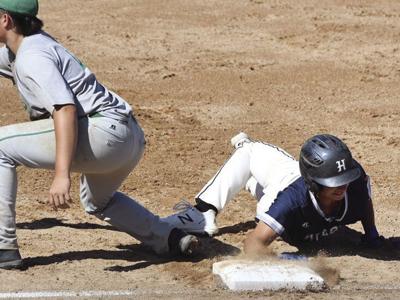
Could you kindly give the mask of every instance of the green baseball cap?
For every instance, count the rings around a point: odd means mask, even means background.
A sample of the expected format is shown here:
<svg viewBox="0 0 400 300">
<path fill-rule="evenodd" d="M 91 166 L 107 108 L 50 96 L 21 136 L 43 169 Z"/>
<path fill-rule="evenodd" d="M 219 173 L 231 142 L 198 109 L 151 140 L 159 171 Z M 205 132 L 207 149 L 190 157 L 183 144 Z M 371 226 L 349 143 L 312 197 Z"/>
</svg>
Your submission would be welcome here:
<svg viewBox="0 0 400 300">
<path fill-rule="evenodd" d="M 2 9 L 11 13 L 22 14 L 20 15 L 36 16 L 38 13 L 39 4 L 38 6 L 38 0 L 0 0 L 0 9 Z"/>
</svg>

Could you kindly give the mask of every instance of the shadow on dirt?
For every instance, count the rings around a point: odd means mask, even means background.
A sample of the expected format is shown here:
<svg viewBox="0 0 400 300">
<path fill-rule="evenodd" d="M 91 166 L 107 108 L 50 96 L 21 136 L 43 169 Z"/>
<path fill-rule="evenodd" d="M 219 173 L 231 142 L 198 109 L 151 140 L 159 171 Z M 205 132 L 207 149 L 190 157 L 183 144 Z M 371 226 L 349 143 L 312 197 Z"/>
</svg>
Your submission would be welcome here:
<svg viewBox="0 0 400 300">
<path fill-rule="evenodd" d="M 313 256 L 321 255 L 330 257 L 349 256 L 359 256 L 367 258 L 389 261 L 395 261 L 400 260 L 400 237 L 392 237 L 386 239 L 381 247 L 377 249 L 367 248 L 361 245 L 361 241 L 362 233 L 347 227 L 342 227 L 339 231 L 327 239 L 318 243 L 319 244 L 313 243 L 312 246 L 297 245 L 298 251 L 291 254 Z"/>
<path fill-rule="evenodd" d="M 44 219 L 37 220 L 30 222 L 25 222 L 17 223 L 17 228 L 20 229 L 28 229 L 32 230 L 43 229 L 48 229 L 54 227 L 59 226 L 77 229 L 103 229 L 117 231 L 115 228 L 110 225 L 104 225 L 85 222 L 83 223 L 64 223 L 63 220 L 58 219 L 54 218 L 42 218 Z"/>
<path fill-rule="evenodd" d="M 202 260 L 196 257 L 192 258 L 180 257 L 164 257 L 158 256 L 148 249 L 140 245 L 128 246 L 121 245 L 119 250 L 101 250 L 79 251 L 73 251 L 55 254 L 48 256 L 32 257 L 24 258 L 23 263 L 23 270 L 33 267 L 42 266 L 61 263 L 69 261 L 70 262 L 80 261 L 90 259 L 108 260 L 129 262 L 133 262 L 133 265 L 123 266 L 115 266 L 104 268 L 108 271 L 123 272 L 132 271 L 149 267 L 149 266 L 162 264 L 173 261 L 185 261 L 196 262 Z"/>
<path fill-rule="evenodd" d="M 78 261 L 90 259 L 111 260 L 121 260 L 129 262 L 136 262 L 132 265 L 124 266 L 114 266 L 104 269 L 109 271 L 126 272 L 146 268 L 152 265 L 157 265 L 167 263 L 172 261 L 191 262 L 198 262 L 207 259 L 211 259 L 218 256 L 227 255 L 236 255 L 240 253 L 240 249 L 231 245 L 225 243 L 217 239 L 204 236 L 198 236 L 200 243 L 199 248 L 193 256 L 189 257 L 180 256 L 168 257 L 156 255 L 152 250 L 145 246 L 140 244 L 128 245 L 121 245 L 117 247 L 120 250 L 100 250 L 78 251 L 72 251 L 45 256 L 33 257 L 28 257 L 23 260 L 24 265 L 22 269 L 25 270 L 31 267 L 48 265 L 60 263 L 68 261 Z M 110 225 L 102 225 L 90 223 L 81 223 L 75 224 L 69 223 L 65 223 L 61 220 L 49 218 L 42 219 L 27 223 L 18 223 L 16 228 L 23 229 L 46 229 L 58 226 L 61 226 L 78 229 L 104 229 L 118 231 Z"/>
<path fill-rule="evenodd" d="M 219 236 L 225 234 L 234 234 L 242 232 L 247 232 L 248 230 L 253 229 L 255 228 L 257 223 L 254 221 L 246 221 L 248 222 L 243 222 L 233 225 L 220 228 L 218 234 L 214 235 L 217 236 Z"/>
<path fill-rule="evenodd" d="M 215 237 L 211 238 L 204 236 L 199 236 L 200 246 L 194 257 L 161 257 L 156 255 L 148 248 L 140 244 L 128 245 L 122 245 L 117 248 L 121 249 L 115 251 L 107 250 L 74 251 L 39 257 L 29 257 L 24 259 L 24 268 L 26 269 L 30 267 L 60 263 L 67 261 L 77 261 L 89 259 L 118 260 L 122 260 L 136 263 L 126 266 L 113 266 L 105 269 L 109 271 L 126 272 L 146 268 L 152 265 L 162 264 L 173 261 L 192 262 L 198 262 L 203 260 L 221 256 L 231 256 L 238 255 L 241 251 L 239 248 L 223 242 L 217 238 L 225 234 L 234 234 L 248 231 L 256 226 L 256 221 L 248 221 L 220 228 L 219 232 Z M 347 227 L 342 227 L 336 234 L 325 240 L 308 246 L 303 245 L 297 246 L 298 251 L 289 253 L 292 254 L 310 256 L 321 256 L 321 255 L 333 257 L 344 256 L 360 256 L 368 258 L 390 261 L 400 260 L 400 237 L 394 237 L 387 239 L 382 247 L 378 249 L 367 249 L 360 246 L 361 233 Z M 103 225 L 91 223 L 65 223 L 61 220 L 53 218 L 46 218 L 27 223 L 18 223 L 16 228 L 23 229 L 47 229 L 57 226 L 61 226 L 78 229 L 103 229 L 117 231 L 115 228 L 109 225 Z"/>
<path fill-rule="evenodd" d="M 185 257 L 181 256 L 172 258 L 166 257 L 161 257 L 154 254 L 147 248 L 141 245 L 120 246 L 119 248 L 130 251 L 136 257 L 138 262 L 132 265 L 126 266 L 114 266 L 106 268 L 105 270 L 119 272 L 126 272 L 146 268 L 152 265 L 157 265 L 167 263 L 172 261 L 183 262 L 190 262 L 195 263 L 203 260 L 226 255 L 236 255 L 240 253 L 240 249 L 213 238 L 203 237 L 205 238 L 200 238 L 200 246 L 193 257 Z"/>
</svg>

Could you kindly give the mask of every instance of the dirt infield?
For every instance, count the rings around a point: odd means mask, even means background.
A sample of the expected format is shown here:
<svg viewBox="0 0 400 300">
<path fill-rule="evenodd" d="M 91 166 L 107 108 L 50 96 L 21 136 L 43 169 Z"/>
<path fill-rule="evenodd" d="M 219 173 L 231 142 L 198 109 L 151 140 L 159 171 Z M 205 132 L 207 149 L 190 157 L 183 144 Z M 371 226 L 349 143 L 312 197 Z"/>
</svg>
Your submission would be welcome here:
<svg viewBox="0 0 400 300">
<path fill-rule="evenodd" d="M 246 131 L 251 137 L 279 145 L 297 157 L 302 142 L 311 135 L 328 132 L 341 137 L 372 178 L 375 210 L 378 230 L 387 237 L 400 237 L 400 139 L 399 135 L 400 113 L 400 1 L 350 1 L 182 0 L 159 1 L 155 0 L 40 0 L 40 17 L 45 21 L 45 29 L 66 46 L 96 73 L 99 80 L 129 101 L 145 131 L 148 143 L 144 158 L 121 189 L 161 216 L 171 214 L 173 204 L 183 198 L 191 200 L 232 151 L 229 139 L 239 131 Z M 84 213 L 78 199 L 78 177 L 74 177 L 74 205 L 68 210 L 52 211 L 45 203 L 52 173 L 44 171 L 34 171 L 20 168 L 19 173 L 19 189 L 17 207 L 17 222 L 20 247 L 27 267 L 22 271 L 0 271 L 0 292 L 31 291 L 132 290 L 142 298 L 162 297 L 171 298 L 228 298 L 235 299 L 269 297 L 273 299 L 338 299 L 400 299 L 400 254 L 384 251 L 359 251 L 355 249 L 362 228 L 358 223 L 347 230 L 348 237 L 339 237 L 330 253 L 313 257 L 311 265 L 326 278 L 331 288 L 325 293 L 250 293 L 234 294 L 216 287 L 211 274 L 212 263 L 239 254 L 245 234 L 254 227 L 255 201 L 245 193 L 240 193 L 218 218 L 221 232 L 215 239 L 202 239 L 203 254 L 192 260 L 170 261 L 152 255 L 132 238 Z M 2 106 L 0 126 L 27 120 L 12 83 L 0 80 Z M 271 245 L 274 252 L 294 249 L 278 240 Z"/>
</svg>

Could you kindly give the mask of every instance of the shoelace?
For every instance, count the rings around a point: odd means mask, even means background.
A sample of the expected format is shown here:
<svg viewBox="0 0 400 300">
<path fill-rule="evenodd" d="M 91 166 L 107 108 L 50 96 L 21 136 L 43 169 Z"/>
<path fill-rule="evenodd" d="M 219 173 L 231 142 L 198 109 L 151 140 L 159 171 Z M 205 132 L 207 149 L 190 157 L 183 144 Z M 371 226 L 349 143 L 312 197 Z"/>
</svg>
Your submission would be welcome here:
<svg viewBox="0 0 400 300">
<path fill-rule="evenodd" d="M 185 210 L 193 208 L 193 205 L 188 202 L 188 201 L 184 199 L 182 200 L 173 206 L 173 210 L 176 211 L 185 211 Z"/>
</svg>

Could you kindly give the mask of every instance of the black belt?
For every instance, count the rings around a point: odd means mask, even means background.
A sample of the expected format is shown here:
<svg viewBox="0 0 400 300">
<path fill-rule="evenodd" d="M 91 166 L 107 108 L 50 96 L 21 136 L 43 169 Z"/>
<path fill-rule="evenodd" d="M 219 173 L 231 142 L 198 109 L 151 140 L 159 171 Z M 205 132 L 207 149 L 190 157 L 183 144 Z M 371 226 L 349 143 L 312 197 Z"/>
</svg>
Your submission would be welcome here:
<svg viewBox="0 0 400 300">
<path fill-rule="evenodd" d="M 123 119 L 117 120 L 119 123 L 124 124 L 128 124 L 130 117 L 136 124 L 137 122 L 133 114 L 130 112 L 128 117 L 127 119 Z M 106 117 L 99 112 L 95 112 L 93 113 L 86 116 L 90 118 Z"/>
</svg>

